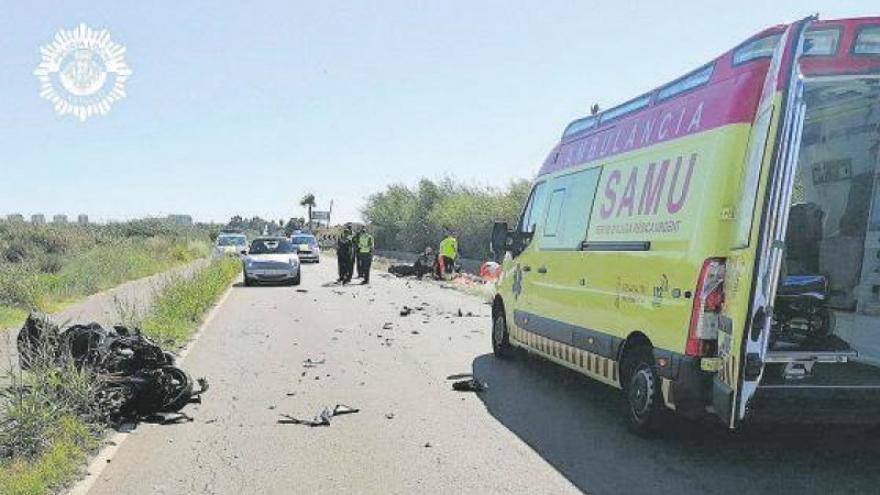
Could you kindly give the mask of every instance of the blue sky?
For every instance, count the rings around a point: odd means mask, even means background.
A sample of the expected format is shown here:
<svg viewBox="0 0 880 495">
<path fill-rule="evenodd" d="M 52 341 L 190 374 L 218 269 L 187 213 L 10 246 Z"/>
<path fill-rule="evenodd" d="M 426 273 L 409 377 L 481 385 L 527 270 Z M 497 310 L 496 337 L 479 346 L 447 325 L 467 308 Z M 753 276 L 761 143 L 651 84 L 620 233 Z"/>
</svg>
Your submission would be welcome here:
<svg viewBox="0 0 880 495">
<path fill-rule="evenodd" d="M 315 193 L 322 208 L 333 198 L 336 220 L 356 220 L 365 197 L 392 182 L 414 183 L 419 177 L 450 176 L 477 184 L 503 184 L 513 178 L 532 176 L 568 121 L 585 114 L 593 101 L 608 107 L 665 82 L 705 62 L 763 28 L 817 12 L 824 18 L 880 14 L 875 2 L 838 0 L 710 1 L 461 1 L 295 2 L 291 1 L 211 2 L 31 2 L 3 0 L 0 12 L 0 167 L 0 213 L 90 214 L 92 218 L 115 219 L 181 212 L 206 220 L 224 220 L 236 213 L 278 218 L 304 214 L 297 201 L 307 190 Z M 59 28 L 72 28 L 81 22 L 110 30 L 113 40 L 127 46 L 127 60 L 134 73 L 127 84 L 127 95 L 108 115 L 83 122 L 55 115 L 49 102 L 40 98 L 34 70 L 40 60 L 39 47 L 49 42 Z"/>
</svg>

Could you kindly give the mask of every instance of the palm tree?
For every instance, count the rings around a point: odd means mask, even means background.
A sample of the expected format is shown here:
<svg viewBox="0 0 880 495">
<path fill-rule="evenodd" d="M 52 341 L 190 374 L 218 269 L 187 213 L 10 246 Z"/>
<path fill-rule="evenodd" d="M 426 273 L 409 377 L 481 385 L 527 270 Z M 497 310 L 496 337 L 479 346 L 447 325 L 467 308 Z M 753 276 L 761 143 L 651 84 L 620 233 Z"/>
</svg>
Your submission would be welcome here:
<svg viewBox="0 0 880 495">
<path fill-rule="evenodd" d="M 308 222 L 309 230 L 312 231 L 312 209 L 316 204 L 315 197 L 313 193 L 308 193 L 300 200 L 300 205 L 308 208 Z"/>
</svg>

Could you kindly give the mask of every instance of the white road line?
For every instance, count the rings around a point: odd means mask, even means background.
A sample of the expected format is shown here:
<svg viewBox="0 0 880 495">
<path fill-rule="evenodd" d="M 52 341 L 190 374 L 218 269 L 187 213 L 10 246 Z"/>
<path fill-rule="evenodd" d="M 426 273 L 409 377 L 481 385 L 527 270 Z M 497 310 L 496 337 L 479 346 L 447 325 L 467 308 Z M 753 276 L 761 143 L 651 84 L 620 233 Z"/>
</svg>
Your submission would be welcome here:
<svg viewBox="0 0 880 495">
<path fill-rule="evenodd" d="M 88 467 L 86 476 L 78 482 L 68 491 L 66 495 L 87 495 L 106 467 L 110 462 L 123 443 L 131 434 L 127 432 L 118 432 L 111 436 L 108 443 L 95 457 Z M 233 285 L 230 286 L 210 311 L 198 329 L 184 347 L 178 354 L 177 362 L 182 363 L 204 331 L 213 320 L 221 307 L 232 292 Z"/>
</svg>

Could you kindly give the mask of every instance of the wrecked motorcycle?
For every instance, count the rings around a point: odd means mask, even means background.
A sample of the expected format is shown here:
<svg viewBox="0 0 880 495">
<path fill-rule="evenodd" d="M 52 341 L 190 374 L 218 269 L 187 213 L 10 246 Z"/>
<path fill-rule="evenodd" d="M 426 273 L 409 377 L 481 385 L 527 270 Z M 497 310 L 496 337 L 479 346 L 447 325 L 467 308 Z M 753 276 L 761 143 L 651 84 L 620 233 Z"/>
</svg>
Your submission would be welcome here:
<svg viewBox="0 0 880 495">
<path fill-rule="evenodd" d="M 67 359 L 78 368 L 86 367 L 99 376 L 102 389 L 100 399 L 110 416 L 118 418 L 141 417 L 159 413 L 177 412 L 190 402 L 196 401 L 207 388 L 207 383 L 201 379 L 197 390 L 190 376 L 175 365 L 175 358 L 137 330 L 119 326 L 108 329 L 96 323 L 71 326 L 63 330 L 44 316 L 31 313 L 17 337 L 20 366 L 24 369 L 40 366 L 62 365 Z"/>
</svg>

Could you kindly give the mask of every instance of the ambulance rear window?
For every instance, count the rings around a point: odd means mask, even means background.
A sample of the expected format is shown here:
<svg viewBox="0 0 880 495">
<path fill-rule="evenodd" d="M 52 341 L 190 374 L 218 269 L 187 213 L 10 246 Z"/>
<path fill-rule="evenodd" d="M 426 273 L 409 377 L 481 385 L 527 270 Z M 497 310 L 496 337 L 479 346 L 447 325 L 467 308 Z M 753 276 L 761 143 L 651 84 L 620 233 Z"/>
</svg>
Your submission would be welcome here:
<svg viewBox="0 0 880 495">
<path fill-rule="evenodd" d="M 853 46 L 853 53 L 861 55 L 876 55 L 880 54 L 880 25 L 863 26 L 859 31 Z"/>
</svg>

